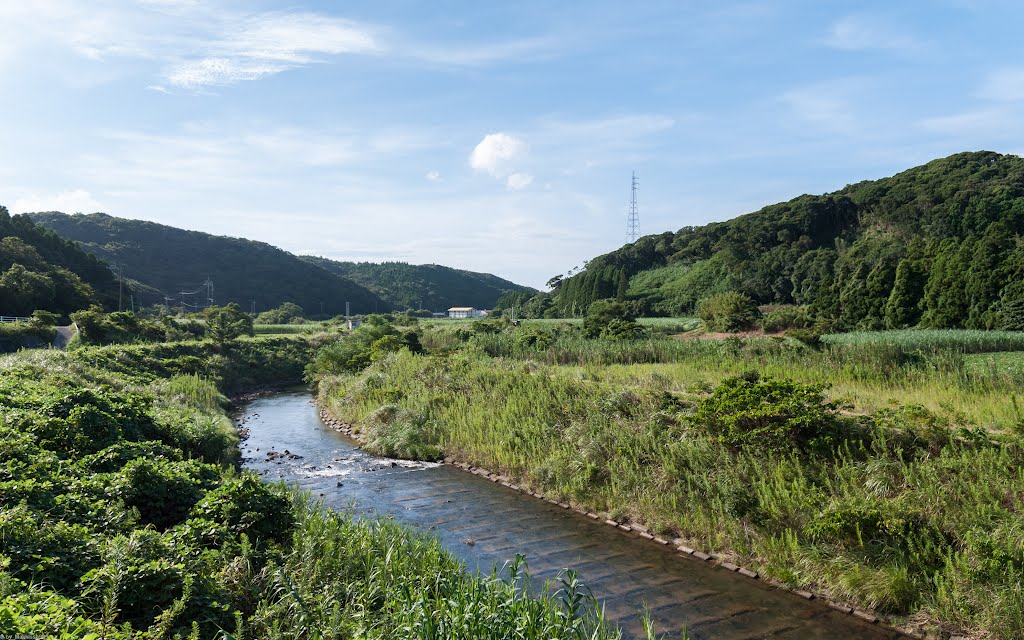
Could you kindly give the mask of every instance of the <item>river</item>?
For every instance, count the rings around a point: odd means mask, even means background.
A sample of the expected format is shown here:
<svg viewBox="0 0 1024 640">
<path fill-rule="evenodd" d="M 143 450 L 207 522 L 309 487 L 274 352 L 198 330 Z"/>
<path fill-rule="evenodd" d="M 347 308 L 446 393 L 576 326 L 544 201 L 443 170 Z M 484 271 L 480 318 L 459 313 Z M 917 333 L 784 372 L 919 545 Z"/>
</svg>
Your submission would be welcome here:
<svg viewBox="0 0 1024 640">
<path fill-rule="evenodd" d="M 848 638 L 868 640 L 906 638 L 901 634 L 835 610 L 820 601 L 804 599 L 771 586 L 681 554 L 671 549 L 510 489 L 451 466 L 382 459 L 363 452 L 351 440 L 322 424 L 308 392 L 296 391 L 259 398 L 248 405 L 243 418 L 251 436 L 242 445 L 244 464 L 269 481 L 285 480 L 305 488 L 331 508 L 352 510 L 361 515 L 380 514 L 437 536 L 446 549 L 462 560 L 469 570 L 488 572 L 523 553 L 534 580 L 554 579 L 564 567 L 574 568 L 604 606 L 607 619 L 621 626 L 628 636 L 643 636 L 641 617 L 645 603 L 659 631 L 677 637 L 684 624 L 692 640 L 729 640 L 771 638 L 806 640 Z"/>
</svg>

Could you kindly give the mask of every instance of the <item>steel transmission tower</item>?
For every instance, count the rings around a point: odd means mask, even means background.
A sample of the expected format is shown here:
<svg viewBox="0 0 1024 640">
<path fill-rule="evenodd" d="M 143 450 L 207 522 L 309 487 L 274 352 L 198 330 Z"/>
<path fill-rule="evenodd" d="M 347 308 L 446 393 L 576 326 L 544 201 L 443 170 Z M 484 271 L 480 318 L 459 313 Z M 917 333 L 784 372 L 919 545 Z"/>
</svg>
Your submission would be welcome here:
<svg viewBox="0 0 1024 640">
<path fill-rule="evenodd" d="M 638 178 L 634 170 L 632 174 L 632 181 L 631 202 L 628 217 L 626 239 L 627 243 L 633 243 L 639 238 L 639 218 L 637 202 Z"/>
</svg>

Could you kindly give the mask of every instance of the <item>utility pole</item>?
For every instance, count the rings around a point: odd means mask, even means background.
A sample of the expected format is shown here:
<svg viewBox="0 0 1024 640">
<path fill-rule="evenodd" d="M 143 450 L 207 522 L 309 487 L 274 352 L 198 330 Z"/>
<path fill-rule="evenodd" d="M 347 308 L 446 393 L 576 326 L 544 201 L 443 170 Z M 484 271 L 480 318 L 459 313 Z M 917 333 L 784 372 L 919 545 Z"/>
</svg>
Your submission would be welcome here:
<svg viewBox="0 0 1024 640">
<path fill-rule="evenodd" d="M 251 312 L 255 317 L 256 311 L 256 301 L 252 299 L 251 304 Z"/>
<path fill-rule="evenodd" d="M 213 290 L 214 288 L 212 279 L 208 276 L 203 284 L 207 289 L 207 306 L 213 306 Z"/>
<path fill-rule="evenodd" d="M 117 263 L 110 266 L 111 271 L 118 277 L 119 289 L 118 312 L 122 311 L 123 289 L 123 266 Z"/>
<path fill-rule="evenodd" d="M 638 178 L 634 170 L 632 176 L 631 203 L 627 223 L 627 230 L 626 237 L 627 243 L 633 243 L 639 238 L 639 218 L 637 202 Z"/>
</svg>

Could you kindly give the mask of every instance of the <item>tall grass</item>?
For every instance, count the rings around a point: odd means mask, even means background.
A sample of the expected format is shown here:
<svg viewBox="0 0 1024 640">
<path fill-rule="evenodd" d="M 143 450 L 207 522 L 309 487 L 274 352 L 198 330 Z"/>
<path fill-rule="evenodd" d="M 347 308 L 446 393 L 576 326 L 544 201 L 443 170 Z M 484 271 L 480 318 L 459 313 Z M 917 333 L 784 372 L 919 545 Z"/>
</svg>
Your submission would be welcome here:
<svg viewBox="0 0 1024 640">
<path fill-rule="evenodd" d="M 297 493 L 295 507 L 300 517 L 292 548 L 278 569 L 265 576 L 275 597 L 259 605 L 250 634 L 262 638 L 366 638 L 481 639 L 619 639 L 620 633 L 604 623 L 597 602 L 571 572 L 564 573 L 552 587 L 530 595 L 524 591 L 528 578 L 522 556 L 489 576 L 470 576 L 459 562 L 441 548 L 439 542 L 386 519 L 361 520 L 347 514 L 326 511 Z"/>
<path fill-rule="evenodd" d="M 733 450 L 694 421 L 693 414 L 722 376 L 753 370 L 817 382 L 836 379 L 862 391 L 893 377 L 899 382 L 888 389 L 909 398 L 913 385 L 938 377 L 930 390 L 970 388 L 955 360 L 948 364 L 896 357 L 878 360 L 888 347 L 854 347 L 790 353 L 784 345 L 766 342 L 728 354 L 737 345 L 686 345 L 694 361 L 665 364 L 558 367 L 528 360 L 491 358 L 475 350 L 444 356 L 391 355 L 360 375 L 325 378 L 320 385 L 320 401 L 335 414 L 357 425 L 384 404 L 394 405 L 436 431 L 428 436 L 456 458 L 510 475 L 516 482 L 614 517 L 642 523 L 663 534 L 696 540 L 696 545 L 736 557 L 775 578 L 908 619 L 936 619 L 961 629 L 983 631 L 1001 639 L 1016 637 L 1002 621 L 1024 616 L 1024 449 L 1014 435 L 993 438 L 940 414 L 897 402 L 867 415 L 849 416 L 846 409 L 827 409 L 848 441 L 838 440 L 828 455 L 753 449 Z M 986 381 L 993 389 L 1007 381 Z"/>
<path fill-rule="evenodd" d="M 1024 367 L 1004 366 L 979 366 L 974 357 L 949 349 L 937 349 L 926 352 L 892 342 L 874 341 L 828 344 L 816 349 L 786 338 L 766 338 L 714 340 L 681 340 L 659 336 L 637 341 L 598 340 L 583 338 L 570 331 L 551 331 L 549 340 L 523 339 L 533 334 L 520 330 L 489 334 L 479 333 L 464 335 L 448 332 L 427 333 L 423 343 L 434 352 L 475 351 L 495 358 L 508 358 L 558 366 L 557 372 L 588 377 L 622 385 L 631 385 L 635 379 L 651 375 L 664 376 L 678 390 L 715 384 L 725 378 L 753 370 L 772 376 L 806 382 L 822 382 L 830 385 L 829 395 L 856 412 L 868 412 L 906 404 L 920 404 L 956 423 L 1005 430 L 1021 422 L 1016 399 L 1024 385 Z"/>
<path fill-rule="evenodd" d="M 963 353 L 983 353 L 1005 351 L 1024 351 L 1024 332 L 972 330 L 927 330 L 909 329 L 902 330 L 832 334 L 821 337 L 824 343 L 836 345 L 887 345 L 894 346 L 907 350 L 918 350 L 927 352 L 952 351 Z"/>
</svg>

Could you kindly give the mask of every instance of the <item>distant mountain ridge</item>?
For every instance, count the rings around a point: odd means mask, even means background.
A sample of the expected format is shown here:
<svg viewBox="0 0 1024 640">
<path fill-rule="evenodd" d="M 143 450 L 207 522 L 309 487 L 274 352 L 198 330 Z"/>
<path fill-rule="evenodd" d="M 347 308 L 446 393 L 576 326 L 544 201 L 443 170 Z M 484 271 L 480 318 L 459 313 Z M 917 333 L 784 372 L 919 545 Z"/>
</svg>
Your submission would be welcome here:
<svg viewBox="0 0 1024 640">
<path fill-rule="evenodd" d="M 493 308 L 500 297 L 513 292 L 536 294 L 537 290 L 511 282 L 491 274 L 458 269 L 435 264 L 414 265 L 402 262 L 389 262 L 379 263 L 338 261 L 312 256 L 299 257 L 339 275 L 350 279 L 366 287 L 386 300 L 396 308 L 427 309 L 437 311 L 444 310 L 454 306 L 468 306 L 484 309 Z"/>
<path fill-rule="evenodd" d="M 108 263 L 120 265 L 138 305 L 164 303 L 164 295 L 193 304 L 206 301 L 205 281 L 212 280 L 214 303 L 236 302 L 245 310 L 267 310 L 288 301 L 300 305 L 308 315 L 335 315 L 344 313 L 348 301 L 354 314 L 425 308 L 436 310 L 461 305 L 492 308 L 499 297 L 509 292 L 526 292 L 531 295 L 537 291 L 494 276 L 436 265 L 380 264 L 342 262 L 308 256 L 296 256 L 266 243 L 185 230 L 157 223 L 113 217 L 102 213 L 68 215 L 57 212 L 26 213 L 32 220 Z"/>
<path fill-rule="evenodd" d="M 238 303 L 244 310 L 264 311 L 288 301 L 297 304 L 309 314 L 337 315 L 345 312 L 345 303 L 350 302 L 352 314 L 391 311 L 391 305 L 361 285 L 326 271 L 283 250 L 262 242 L 185 230 L 151 222 L 119 218 L 100 213 L 70 215 L 57 212 L 28 213 L 33 220 L 63 237 L 77 242 L 87 251 L 108 262 L 121 265 L 125 276 L 145 284 L 151 289 L 139 291 L 136 304 L 164 303 L 164 295 L 202 306 L 207 302 L 204 282 L 211 279 L 214 304 Z"/>
<path fill-rule="evenodd" d="M 859 182 L 829 194 L 801 196 L 730 220 L 648 236 L 589 261 L 583 271 L 553 282 L 554 291 L 527 299 L 509 296 L 501 306 L 515 302 L 523 314 L 555 316 L 581 315 L 594 300 L 614 297 L 628 302 L 642 315 L 692 315 L 701 299 L 726 291 L 740 291 L 760 304 L 805 304 L 815 317 L 835 328 L 864 329 L 917 327 L 940 328 L 1024 328 L 1024 158 L 984 151 L 954 154 L 882 179 Z"/>
</svg>

